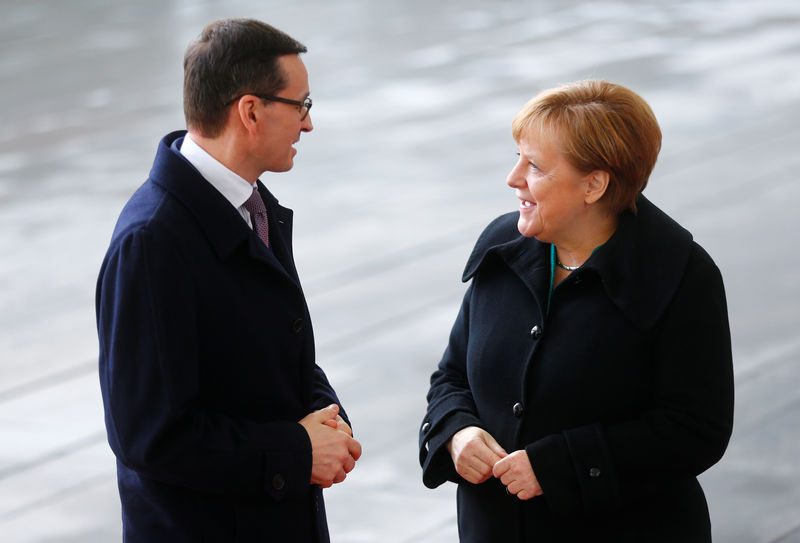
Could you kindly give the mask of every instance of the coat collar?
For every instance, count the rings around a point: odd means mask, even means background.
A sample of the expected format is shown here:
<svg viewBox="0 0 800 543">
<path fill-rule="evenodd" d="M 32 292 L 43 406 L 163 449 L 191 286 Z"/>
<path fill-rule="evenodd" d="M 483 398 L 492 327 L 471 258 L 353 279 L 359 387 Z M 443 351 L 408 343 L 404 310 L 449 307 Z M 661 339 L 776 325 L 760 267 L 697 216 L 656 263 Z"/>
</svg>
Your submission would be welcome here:
<svg viewBox="0 0 800 543">
<path fill-rule="evenodd" d="M 651 329 L 666 309 L 679 285 L 688 261 L 692 245 L 691 234 L 640 194 L 637 203 L 637 215 L 627 211 L 621 216 L 619 225 L 613 236 L 590 257 L 577 273 L 597 273 L 608 297 L 634 323 L 642 329 Z M 542 274 L 549 274 L 549 245 L 521 235 L 516 228 L 518 213 L 514 212 L 497 218 L 481 235 L 467 263 L 463 276 L 464 281 L 471 279 L 482 265 L 493 257 L 500 258 L 528 287 L 542 304 L 540 290 Z"/>
<path fill-rule="evenodd" d="M 184 205 L 194 217 L 220 259 L 225 261 L 242 243 L 247 242 L 250 255 L 276 268 L 295 283 L 297 278 L 291 256 L 291 237 L 293 214 L 292 210 L 280 206 L 277 199 L 257 180 L 258 189 L 267 209 L 270 220 L 270 238 L 272 251 L 263 246 L 228 200 L 201 176 L 198 171 L 179 153 L 180 144 L 187 131 L 175 131 L 166 136 L 160 141 L 149 179 L 172 195 Z"/>
</svg>

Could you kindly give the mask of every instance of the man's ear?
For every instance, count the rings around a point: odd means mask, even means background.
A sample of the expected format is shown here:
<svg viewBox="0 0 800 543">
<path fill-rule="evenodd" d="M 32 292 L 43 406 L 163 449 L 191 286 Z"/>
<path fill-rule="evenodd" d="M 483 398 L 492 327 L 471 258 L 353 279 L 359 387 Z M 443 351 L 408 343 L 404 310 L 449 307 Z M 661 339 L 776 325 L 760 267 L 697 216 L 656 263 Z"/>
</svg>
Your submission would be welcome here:
<svg viewBox="0 0 800 543">
<path fill-rule="evenodd" d="M 245 95 L 237 102 L 236 113 L 240 122 L 245 130 L 250 133 L 255 132 L 258 118 L 258 113 L 257 104 L 258 98 L 250 95 Z"/>
<path fill-rule="evenodd" d="M 600 200 L 603 196 L 608 188 L 610 180 L 610 176 L 608 172 L 600 170 L 597 170 L 589 173 L 586 187 L 585 200 L 585 204 L 592 204 Z"/>
</svg>

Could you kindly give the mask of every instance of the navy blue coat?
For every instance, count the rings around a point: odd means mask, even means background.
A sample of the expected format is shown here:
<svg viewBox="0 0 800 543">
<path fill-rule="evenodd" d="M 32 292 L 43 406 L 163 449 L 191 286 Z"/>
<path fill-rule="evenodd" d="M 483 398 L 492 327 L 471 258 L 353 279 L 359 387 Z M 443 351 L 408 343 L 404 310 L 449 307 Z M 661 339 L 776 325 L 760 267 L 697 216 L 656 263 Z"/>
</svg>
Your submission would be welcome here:
<svg viewBox="0 0 800 543">
<path fill-rule="evenodd" d="M 258 188 L 268 212 L 271 249 L 267 249 L 230 203 L 179 154 L 182 131 L 169 134 L 160 143 L 149 179 L 136 191 L 122 211 L 99 275 L 96 295 L 100 376 L 108 439 L 117 459 L 124 537 L 126 542 L 267 541 L 328 541 L 321 488 L 310 485 L 312 457 L 309 437 L 298 421 L 313 410 L 339 401 L 321 369 L 315 363 L 312 326 L 291 253 L 292 211 L 281 206 L 259 181 Z"/>
<path fill-rule="evenodd" d="M 480 235 L 462 278 L 471 281 L 442 360 L 432 376 L 427 411 L 420 430 L 420 458 L 424 483 L 431 489 L 449 480 L 458 484 L 459 531 L 462 542 L 706 542 L 710 541 L 710 524 L 706 501 L 696 476 L 718 461 L 726 448 L 732 430 L 733 384 L 730 336 L 722 277 L 712 260 L 685 230 L 643 197 L 639 198 L 637 215 L 625 212 L 613 237 L 554 289 L 547 309 L 551 269 L 550 245 L 519 235 L 516 212 L 499 217 Z M 458 476 L 445 446 L 455 432 L 472 424 L 484 428 L 509 452 L 525 449 L 544 494 L 524 502 L 508 494 L 496 478 L 475 486 Z"/>
</svg>

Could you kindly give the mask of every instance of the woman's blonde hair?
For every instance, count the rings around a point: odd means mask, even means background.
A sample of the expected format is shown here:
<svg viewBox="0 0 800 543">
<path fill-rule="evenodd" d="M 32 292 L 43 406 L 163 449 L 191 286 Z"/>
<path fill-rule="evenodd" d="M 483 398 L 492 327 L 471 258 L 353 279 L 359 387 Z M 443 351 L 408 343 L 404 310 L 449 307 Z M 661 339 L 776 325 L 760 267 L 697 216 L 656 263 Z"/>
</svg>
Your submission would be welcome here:
<svg viewBox="0 0 800 543">
<path fill-rule="evenodd" d="M 635 202 L 637 197 L 645 188 L 661 147 L 661 131 L 652 109 L 640 96 L 626 87 L 601 80 L 586 80 L 566 84 L 543 91 L 528 102 L 514 118 L 512 124 L 512 135 L 517 142 L 538 131 L 555 137 L 559 148 L 573 167 L 585 173 L 601 169 L 610 175 L 609 185 L 602 199 L 617 213 L 630 209 L 636 211 Z"/>
</svg>

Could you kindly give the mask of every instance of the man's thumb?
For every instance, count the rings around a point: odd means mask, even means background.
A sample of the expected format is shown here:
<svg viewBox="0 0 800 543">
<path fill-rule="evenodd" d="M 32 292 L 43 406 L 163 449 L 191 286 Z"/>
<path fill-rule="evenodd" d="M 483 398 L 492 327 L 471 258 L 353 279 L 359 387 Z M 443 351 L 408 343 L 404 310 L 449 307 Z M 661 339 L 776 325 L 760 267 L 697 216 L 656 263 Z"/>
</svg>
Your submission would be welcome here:
<svg viewBox="0 0 800 543">
<path fill-rule="evenodd" d="M 337 404 L 332 404 L 319 410 L 315 413 L 315 417 L 319 422 L 323 423 L 329 420 L 336 418 L 339 412 L 339 408 Z"/>
</svg>

